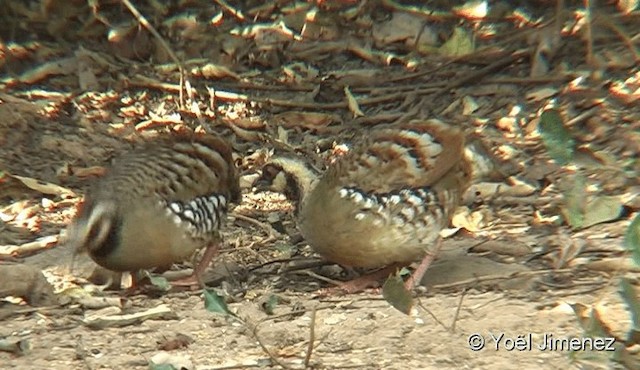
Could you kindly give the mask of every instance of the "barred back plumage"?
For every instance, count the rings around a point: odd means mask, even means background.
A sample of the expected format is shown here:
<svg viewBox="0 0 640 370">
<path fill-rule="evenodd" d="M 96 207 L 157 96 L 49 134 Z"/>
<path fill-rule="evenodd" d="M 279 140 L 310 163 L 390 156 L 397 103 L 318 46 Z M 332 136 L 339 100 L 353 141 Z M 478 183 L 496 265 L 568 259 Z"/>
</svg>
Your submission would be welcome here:
<svg viewBox="0 0 640 370">
<path fill-rule="evenodd" d="M 69 227 L 68 236 L 69 244 L 81 251 L 87 251 L 100 266 L 116 271 L 132 271 L 145 268 L 164 267 L 187 258 L 198 248 L 215 243 L 229 204 L 239 200 L 240 191 L 230 146 L 222 139 L 212 135 L 200 136 L 181 135 L 176 137 L 151 141 L 119 157 L 103 177 L 97 181 L 87 192 L 84 203 L 77 216 Z"/>
<path fill-rule="evenodd" d="M 423 257 L 435 247 L 440 232 L 449 222 L 470 180 L 472 168 L 464 154 L 465 136 L 462 130 L 435 120 L 417 121 L 371 130 L 351 147 L 348 153 L 337 159 L 319 178 L 291 158 L 275 158 L 266 165 L 259 183 L 273 190 L 302 195 L 298 199 L 298 225 L 307 243 L 316 251 L 330 261 L 348 266 L 370 268 L 409 263 Z M 297 190 L 293 192 L 287 189 L 292 183 Z"/>
</svg>

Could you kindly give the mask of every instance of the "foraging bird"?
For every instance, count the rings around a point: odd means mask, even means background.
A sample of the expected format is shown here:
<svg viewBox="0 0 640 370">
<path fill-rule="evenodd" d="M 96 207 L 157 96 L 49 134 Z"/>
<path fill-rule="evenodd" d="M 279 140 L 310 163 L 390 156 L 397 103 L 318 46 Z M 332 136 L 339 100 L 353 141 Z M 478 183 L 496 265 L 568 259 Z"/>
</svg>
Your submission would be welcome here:
<svg viewBox="0 0 640 370">
<path fill-rule="evenodd" d="M 194 270 L 193 276 L 181 285 L 193 285 L 218 251 L 219 229 L 224 221 L 230 203 L 239 201 L 240 195 L 239 183 L 232 157 L 231 147 L 222 139 L 213 135 L 191 136 L 183 134 L 173 138 L 152 141 L 120 157 L 104 176 L 89 189 L 77 216 L 68 227 L 67 242 L 78 252 L 86 251 L 98 265 L 113 271 L 133 271 L 158 267 L 167 268 L 173 263 L 187 259 L 198 249 L 206 246 L 206 251 Z"/>
<path fill-rule="evenodd" d="M 395 269 L 422 258 L 421 263 L 406 284 L 410 290 L 419 282 L 440 246 L 439 232 L 448 225 L 478 165 L 471 163 L 466 152 L 464 133 L 459 129 L 436 120 L 410 122 L 401 125 L 372 130 L 346 154 L 329 166 L 324 174 L 318 176 L 299 159 L 280 157 L 273 158 L 263 167 L 261 177 L 254 183 L 258 188 L 282 192 L 295 203 L 299 229 L 307 243 L 318 253 L 328 260 L 345 266 L 367 268 L 388 267 L 377 274 L 344 283 L 340 286 L 349 293 L 364 289 L 374 280 L 386 276 Z"/>
</svg>

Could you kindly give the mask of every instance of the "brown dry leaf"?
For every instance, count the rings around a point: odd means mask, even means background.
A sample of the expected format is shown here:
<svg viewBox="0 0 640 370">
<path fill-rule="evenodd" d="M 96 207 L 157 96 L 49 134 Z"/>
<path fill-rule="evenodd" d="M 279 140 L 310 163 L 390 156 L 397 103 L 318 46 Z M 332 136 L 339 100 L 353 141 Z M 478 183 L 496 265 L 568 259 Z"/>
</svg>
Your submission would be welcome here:
<svg viewBox="0 0 640 370">
<path fill-rule="evenodd" d="M 27 84 L 33 84 L 45 79 L 50 76 L 61 75 L 69 75 L 75 73 L 78 69 L 78 61 L 76 57 L 72 57 L 68 58 L 65 58 L 54 61 L 44 63 L 35 68 L 24 73 L 18 78 L 19 82 Z"/>
<path fill-rule="evenodd" d="M 640 266 L 637 266 L 633 261 L 633 260 L 626 256 L 622 257 L 602 257 L 595 260 L 586 262 L 585 265 L 587 267 L 591 270 L 598 271 L 603 271 L 609 273 L 615 274 L 623 272 L 640 272 Z"/>
<path fill-rule="evenodd" d="M 276 353 L 278 357 L 287 358 L 292 358 L 296 357 L 300 354 L 303 349 L 301 345 L 290 345 L 292 346 L 287 346 L 283 348 L 278 349 Z"/>
<path fill-rule="evenodd" d="M 287 144 L 289 144 L 289 135 L 288 130 L 281 126 L 278 126 L 277 129 L 277 140 L 282 143 Z"/>
<path fill-rule="evenodd" d="M 520 257 L 526 256 L 532 254 L 532 247 L 521 241 L 516 238 L 512 239 L 506 240 L 489 240 L 485 242 L 473 247 L 473 251 L 479 253 L 486 252 L 490 252 L 505 255 Z"/>
<path fill-rule="evenodd" d="M 150 111 L 149 115 L 152 119 L 142 121 L 135 125 L 136 131 L 140 131 L 147 130 L 152 128 L 161 127 L 172 126 L 183 122 L 182 118 L 179 113 L 167 115 L 161 117 L 154 114 Z M 140 112 L 133 115 L 133 117 L 137 117 L 144 114 Z"/>
<path fill-rule="evenodd" d="M 14 220 L 17 214 L 19 214 L 22 210 L 26 209 L 29 205 L 31 203 L 29 199 L 14 202 L 0 210 L 0 220 L 7 222 Z M 22 185 L 22 183 L 18 182 L 17 183 Z M 5 193 L 1 195 L 6 196 Z"/>
<path fill-rule="evenodd" d="M 485 18 L 487 16 L 489 8 L 487 1 L 483 0 L 471 0 L 460 6 L 453 7 L 453 13 L 460 16 L 468 19 L 472 19 L 476 20 Z"/>
<path fill-rule="evenodd" d="M 56 298 L 53 291 L 53 287 L 47 281 L 40 270 L 33 266 L 22 264 L 0 264 L 0 297 L 14 296 L 23 298 L 26 302 L 33 306 L 51 305 L 55 303 Z"/>
<path fill-rule="evenodd" d="M 380 24 L 374 23 L 372 35 L 376 46 L 381 47 L 392 43 L 401 42 L 406 42 L 407 45 L 416 46 L 419 50 L 432 49 L 437 43 L 437 33 L 427 26 L 425 26 L 425 20 L 417 15 L 401 11 L 394 12 L 390 20 Z M 418 36 L 420 39 L 416 41 Z"/>
<path fill-rule="evenodd" d="M 319 70 L 310 66 L 305 63 L 297 62 L 299 63 L 293 63 L 282 67 L 283 76 L 280 80 L 284 83 L 301 84 L 308 81 L 312 81 L 316 79 L 320 74 Z"/>
<path fill-rule="evenodd" d="M 640 4 L 640 0 L 620 0 L 616 1 L 618 9 L 625 14 L 630 14 L 637 10 Z"/>
<path fill-rule="evenodd" d="M 120 297 L 94 296 L 93 297 L 89 291 L 77 286 L 72 286 L 61 291 L 59 295 L 66 298 L 71 301 L 78 304 L 84 308 L 93 310 L 114 307 L 120 309 L 124 308 L 127 304 L 127 299 Z M 100 290 L 102 286 L 97 289 Z"/>
<path fill-rule="evenodd" d="M 277 115 L 274 117 L 276 122 L 286 128 L 298 128 L 300 127 L 319 132 L 325 130 L 327 126 L 340 121 L 339 117 L 331 114 L 316 112 L 292 111 L 288 111 Z"/>
<path fill-rule="evenodd" d="M 515 176 L 507 178 L 510 185 L 503 190 L 503 194 L 510 196 L 522 197 L 531 195 L 537 191 L 538 191 L 538 187 L 537 187 L 530 182 L 525 181 Z"/>
<path fill-rule="evenodd" d="M 530 102 L 540 102 L 551 98 L 555 96 L 559 93 L 558 89 L 553 87 L 543 87 L 545 88 L 536 89 L 526 94 L 526 99 Z"/>
<path fill-rule="evenodd" d="M 547 75 L 551 67 L 548 62 L 554 57 L 560 44 L 560 35 L 554 26 L 549 26 L 533 34 L 529 41 L 530 43 L 536 45 L 535 53 L 532 57 L 531 65 L 530 77 L 541 77 Z"/>
<path fill-rule="evenodd" d="M 58 243 L 58 235 L 51 235 L 49 236 L 41 237 L 34 241 L 30 242 L 20 245 L 0 245 L 0 257 L 5 256 L 24 257 L 35 253 L 48 248 Z"/>
<path fill-rule="evenodd" d="M 452 225 L 457 228 L 463 228 L 472 232 L 476 232 L 486 228 L 489 223 L 491 222 L 492 218 L 491 212 L 486 208 L 471 212 L 471 210 L 467 207 L 458 207 L 455 212 L 451 222 Z"/>
<path fill-rule="evenodd" d="M 236 135 L 243 140 L 251 142 L 259 142 L 264 141 L 265 135 L 263 132 L 246 129 L 240 127 L 232 123 L 228 120 L 224 120 L 227 124 Z"/>
<path fill-rule="evenodd" d="M 572 265 L 574 260 L 578 257 L 585 247 L 585 242 L 583 239 L 573 238 L 565 232 L 559 231 L 553 238 L 553 243 L 557 246 L 552 253 L 548 254 L 551 258 L 552 266 L 555 269 L 561 269 Z"/>
<path fill-rule="evenodd" d="M 76 56 L 78 61 L 78 80 L 81 90 L 85 91 L 98 90 L 99 84 L 95 71 L 95 64 L 94 60 L 87 55 L 80 52 L 76 52 Z"/>
<path fill-rule="evenodd" d="M 192 342 L 193 344 L 195 340 L 191 337 L 187 335 L 181 333 L 177 333 L 173 338 L 165 338 L 160 342 L 158 344 L 158 349 L 166 351 L 170 351 L 183 348 L 187 348 Z"/>
<path fill-rule="evenodd" d="M 149 368 L 153 369 L 170 368 L 168 369 L 194 370 L 196 369 L 191 361 L 185 356 L 180 354 L 176 354 L 165 352 L 160 352 L 150 357 L 150 366 Z"/>
<path fill-rule="evenodd" d="M 465 96 L 462 100 L 462 114 L 466 116 L 468 116 L 472 114 L 478 110 L 479 106 L 475 99 L 469 96 Z"/>
<path fill-rule="evenodd" d="M 329 41 L 338 39 L 340 35 L 340 30 L 338 26 L 339 20 L 336 19 L 336 14 L 332 12 L 319 12 L 317 8 L 313 8 L 306 13 L 304 25 L 301 30 L 301 35 L 304 39 Z"/>
<path fill-rule="evenodd" d="M 196 76 L 200 76 L 204 77 L 208 79 L 221 79 L 227 77 L 229 77 L 235 80 L 239 80 L 240 76 L 228 68 L 223 66 L 214 64 L 213 63 L 209 63 L 199 68 L 195 68 L 190 72 Z"/>
<path fill-rule="evenodd" d="M 348 86 L 345 86 L 344 89 L 345 96 L 346 96 L 349 109 L 353 114 L 354 118 L 361 116 L 364 116 L 364 113 L 360 110 L 359 105 L 357 101 L 350 91 Z"/>
<path fill-rule="evenodd" d="M 621 196 L 621 201 L 626 207 L 630 207 L 636 210 L 640 209 L 640 186 L 633 186 L 626 189 L 625 191 Z"/>
<path fill-rule="evenodd" d="M 536 210 L 535 212 L 534 210 L 533 216 L 532 225 L 558 225 L 560 222 L 561 218 L 562 217 L 556 214 L 548 215 L 543 214 L 540 210 Z"/>
<path fill-rule="evenodd" d="M 226 120 L 226 124 L 232 125 L 248 130 L 265 130 L 267 125 L 265 121 L 259 117 L 248 117 L 246 118 L 241 118 L 230 120 Z"/>
<path fill-rule="evenodd" d="M 73 168 L 72 172 L 76 177 L 81 178 L 95 177 L 99 177 L 104 175 L 106 171 L 106 168 L 102 166 L 90 166 L 92 167 L 74 168 Z"/>
<path fill-rule="evenodd" d="M 77 195 L 72 190 L 55 184 L 46 182 L 32 178 L 28 177 L 13 175 L 7 173 L 7 175 L 18 180 L 23 183 L 26 187 L 44 194 L 55 195 L 63 197 L 74 197 Z"/>
<path fill-rule="evenodd" d="M 373 69 L 354 69 L 356 70 L 341 71 L 337 71 L 329 72 L 327 75 L 328 78 L 334 78 L 341 87 L 347 85 L 353 87 L 357 87 L 370 86 L 375 84 L 383 78 L 379 70 Z"/>
<path fill-rule="evenodd" d="M 293 40 L 301 41 L 301 37 L 299 36 L 285 25 L 281 20 L 273 24 L 258 24 L 250 25 L 241 30 L 236 30 L 232 31 L 232 34 L 238 34 L 244 37 L 253 38 L 258 48 L 262 50 L 268 49 L 274 45 L 279 45 L 285 42 Z"/>
<path fill-rule="evenodd" d="M 150 34 L 145 28 L 140 26 L 137 22 L 127 21 L 119 25 L 114 26 L 109 30 L 107 38 L 110 44 L 112 52 L 116 55 L 121 58 L 141 60 L 146 60 L 151 54 L 155 44 L 150 39 Z"/>
<path fill-rule="evenodd" d="M 189 12 L 185 12 L 175 16 L 169 17 L 163 22 L 163 26 L 170 30 L 169 32 L 176 37 L 183 39 L 192 40 L 200 39 L 203 35 L 204 31 L 203 26 L 197 19 L 197 15 Z"/>
<path fill-rule="evenodd" d="M 534 194 L 537 190 L 537 188 L 529 184 L 509 177 L 510 182 L 513 179 L 514 183 L 510 185 L 500 182 L 481 182 L 472 184 L 465 193 L 463 198 L 465 203 L 470 203 L 479 198 L 493 198 L 499 196 L 525 197 Z"/>
<path fill-rule="evenodd" d="M 611 95 L 619 99 L 626 104 L 632 104 L 637 102 L 640 98 L 640 72 L 638 72 L 633 75 L 624 81 L 613 81 L 609 88 L 609 91 Z"/>
<path fill-rule="evenodd" d="M 500 117 L 496 122 L 496 127 L 500 130 L 511 133 L 516 133 L 519 128 L 518 125 L 518 121 L 516 117 Z"/>
<path fill-rule="evenodd" d="M 147 320 L 175 320 L 179 317 L 167 305 L 163 304 L 159 306 L 140 312 L 129 314 L 122 314 L 120 309 L 115 307 L 111 307 L 92 313 L 86 315 L 82 322 L 89 327 L 97 329 L 101 329 L 111 327 L 120 327 L 138 324 Z"/>
</svg>

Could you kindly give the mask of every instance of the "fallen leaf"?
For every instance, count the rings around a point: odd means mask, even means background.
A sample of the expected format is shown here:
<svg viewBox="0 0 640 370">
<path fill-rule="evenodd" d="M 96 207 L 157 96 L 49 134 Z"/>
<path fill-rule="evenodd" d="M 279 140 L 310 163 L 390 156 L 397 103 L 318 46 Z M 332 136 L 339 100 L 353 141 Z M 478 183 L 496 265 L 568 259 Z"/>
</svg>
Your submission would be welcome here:
<svg viewBox="0 0 640 370">
<path fill-rule="evenodd" d="M 64 197 L 75 197 L 76 195 L 73 191 L 67 188 L 51 183 L 46 182 L 39 180 L 33 178 L 6 174 L 20 181 L 26 186 L 31 189 L 39 192 L 44 194 L 57 195 Z"/>
<path fill-rule="evenodd" d="M 344 92 L 347 99 L 349 109 L 353 114 L 354 117 L 364 116 L 364 113 L 360 110 L 359 105 L 357 101 L 350 91 L 348 86 L 344 86 Z"/>
<path fill-rule="evenodd" d="M 453 7 L 453 13 L 460 16 L 470 19 L 481 19 L 487 17 L 489 7 L 486 0 L 471 0 L 460 6 Z"/>
<path fill-rule="evenodd" d="M 408 315 L 410 314 L 414 306 L 414 301 L 411 293 L 405 286 L 403 279 L 397 275 L 393 275 L 386 280 L 382 288 L 382 293 L 385 300 L 395 308 L 401 312 Z"/>
<path fill-rule="evenodd" d="M 229 309 L 223 297 L 217 294 L 215 290 L 209 289 L 203 289 L 205 308 L 210 312 L 219 313 L 227 315 L 235 316 Z"/>
<path fill-rule="evenodd" d="M 626 247 L 631 253 L 633 259 L 636 265 L 640 266 L 640 214 L 638 214 L 631 223 L 628 228 L 625 235 L 625 243 Z"/>
<path fill-rule="evenodd" d="M 562 118 L 559 112 L 553 109 L 548 109 L 541 114 L 538 128 L 546 148 L 549 154 L 555 161 L 561 165 L 566 165 L 573 159 L 575 150 L 575 141 L 568 130 L 565 126 Z"/>
<path fill-rule="evenodd" d="M 439 49 L 440 53 L 447 56 L 452 56 L 452 57 L 470 54 L 475 50 L 475 44 L 471 34 L 465 29 L 460 27 L 456 27 L 452 35 Z"/>
<path fill-rule="evenodd" d="M 220 65 L 210 63 L 198 68 L 192 69 L 192 73 L 197 76 L 199 75 L 204 77 L 208 79 L 221 79 L 227 77 L 229 77 L 235 80 L 239 80 L 240 76 L 228 68 Z"/>
</svg>

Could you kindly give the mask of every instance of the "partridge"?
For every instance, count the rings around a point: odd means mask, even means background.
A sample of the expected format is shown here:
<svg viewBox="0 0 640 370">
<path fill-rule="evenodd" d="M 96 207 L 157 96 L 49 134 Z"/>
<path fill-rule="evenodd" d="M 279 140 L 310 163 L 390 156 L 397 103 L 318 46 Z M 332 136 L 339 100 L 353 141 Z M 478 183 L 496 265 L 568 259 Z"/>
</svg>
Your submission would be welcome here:
<svg viewBox="0 0 640 370">
<path fill-rule="evenodd" d="M 401 125 L 373 130 L 367 133 L 365 138 L 352 146 L 348 153 L 338 159 L 319 177 L 299 159 L 284 157 L 275 157 L 266 164 L 256 184 L 258 188 L 282 192 L 295 203 L 299 229 L 307 243 L 318 253 L 328 260 L 345 266 L 365 268 L 389 267 L 376 276 L 380 278 L 394 269 L 420 259 L 423 261 L 406 284 L 410 289 L 420 280 L 440 245 L 439 232 L 450 223 L 452 215 L 469 183 L 473 167 L 465 156 L 465 136 L 461 130 L 436 120 L 410 122 Z M 343 283 L 342 288 L 349 292 L 355 292 L 368 286 L 370 278 Z"/>
<path fill-rule="evenodd" d="M 110 169 L 86 193 L 83 205 L 67 230 L 67 243 L 78 252 L 87 252 L 98 265 L 113 271 L 134 271 L 158 267 L 167 268 L 173 263 L 187 259 L 201 247 L 206 247 L 206 251 L 194 270 L 193 276 L 185 281 L 194 284 L 216 253 L 220 242 L 219 230 L 225 219 L 229 204 L 239 200 L 240 190 L 230 146 L 222 139 L 213 135 L 193 136 L 183 134 L 173 138 L 152 141 L 120 157 Z"/>
</svg>

